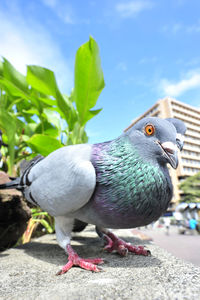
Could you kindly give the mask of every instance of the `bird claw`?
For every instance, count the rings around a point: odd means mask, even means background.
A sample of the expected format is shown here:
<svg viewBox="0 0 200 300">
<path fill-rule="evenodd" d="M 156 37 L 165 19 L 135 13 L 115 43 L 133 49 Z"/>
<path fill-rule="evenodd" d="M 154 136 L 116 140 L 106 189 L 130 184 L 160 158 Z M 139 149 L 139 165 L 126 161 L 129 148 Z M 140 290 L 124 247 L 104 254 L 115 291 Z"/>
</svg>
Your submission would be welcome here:
<svg viewBox="0 0 200 300">
<path fill-rule="evenodd" d="M 69 255 L 68 257 L 68 261 L 66 265 L 62 267 L 62 268 L 58 273 L 57 271 L 56 275 L 61 275 L 67 272 L 74 266 L 78 266 L 83 269 L 92 271 L 93 272 L 98 272 L 102 271 L 102 268 L 96 266 L 104 263 L 104 260 L 102 258 L 86 259 L 80 258 L 76 252 L 74 251 L 70 245 L 67 245 L 67 251 Z"/>
<path fill-rule="evenodd" d="M 125 257 L 126 256 L 127 256 L 129 251 L 128 250 L 124 245 L 119 245 L 118 249 L 117 250 L 117 251 L 120 255 Z"/>
<path fill-rule="evenodd" d="M 147 250 L 147 256 L 151 256 L 151 251 L 149 250 Z"/>
<path fill-rule="evenodd" d="M 57 276 L 64 274 L 62 270 L 62 269 L 55 274 Z"/>
<path fill-rule="evenodd" d="M 137 255 L 151 256 L 151 252 L 148 250 L 146 250 L 144 246 L 135 246 L 130 244 L 132 243 L 128 243 L 119 238 L 112 233 L 110 232 L 106 232 L 108 233 L 104 233 L 103 237 L 107 244 L 104 248 L 103 250 L 105 251 L 112 252 L 115 250 L 117 251 L 119 255 L 123 256 L 127 256 L 129 251 Z"/>
</svg>

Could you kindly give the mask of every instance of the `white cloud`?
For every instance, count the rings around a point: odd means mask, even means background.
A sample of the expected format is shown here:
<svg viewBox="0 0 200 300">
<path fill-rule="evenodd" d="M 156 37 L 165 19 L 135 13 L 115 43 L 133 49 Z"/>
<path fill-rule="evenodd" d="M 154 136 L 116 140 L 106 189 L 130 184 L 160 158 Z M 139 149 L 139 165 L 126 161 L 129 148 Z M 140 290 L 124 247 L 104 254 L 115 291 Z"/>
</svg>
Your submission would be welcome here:
<svg viewBox="0 0 200 300">
<path fill-rule="evenodd" d="M 179 23 L 175 23 L 170 25 L 164 25 L 161 29 L 162 32 L 167 33 L 173 34 L 184 33 L 190 34 L 195 33 L 199 33 L 200 31 L 200 19 L 196 24 L 188 25 L 183 24 Z"/>
<path fill-rule="evenodd" d="M 58 17 L 65 23 L 68 24 L 74 24 L 76 19 L 74 12 L 71 5 L 64 0 L 42 0 L 43 3 L 47 6 L 51 8 L 57 16 Z"/>
<path fill-rule="evenodd" d="M 180 95 L 189 90 L 196 88 L 200 88 L 200 72 L 194 71 L 196 72 L 189 72 L 186 77 L 186 78 L 180 80 L 180 81 L 173 83 L 166 79 L 161 80 L 160 87 L 164 95 L 173 96 L 175 97 Z"/>
<path fill-rule="evenodd" d="M 186 32 L 189 33 L 199 33 L 200 31 L 200 24 L 198 24 L 200 23 L 189 26 L 186 27 Z"/>
<path fill-rule="evenodd" d="M 148 64 L 157 62 L 157 60 L 158 60 L 156 56 L 152 56 L 154 57 L 144 57 L 140 59 L 138 63 L 141 64 Z"/>
<path fill-rule="evenodd" d="M 118 13 L 119 13 L 122 18 L 125 18 L 134 17 L 142 11 L 148 9 L 152 8 L 153 7 L 153 3 L 151 1 L 143 0 L 135 0 L 137 1 L 132 1 L 125 3 L 122 2 L 117 4 L 115 8 Z"/>
<path fill-rule="evenodd" d="M 127 64 L 124 62 L 119 62 L 116 67 L 117 70 L 123 71 L 127 71 Z"/>
<path fill-rule="evenodd" d="M 42 0 L 42 1 L 45 5 L 50 7 L 51 8 L 55 8 L 57 3 L 57 0 Z"/>
<path fill-rule="evenodd" d="M 3 56 L 11 62 L 17 70 L 25 74 L 27 64 L 36 64 L 50 69 L 54 71 L 60 88 L 64 92 L 69 92 L 73 85 L 72 71 L 69 66 L 69 64 L 58 45 L 53 40 L 53 38 L 47 30 L 43 26 L 32 20 L 25 21 L 18 10 L 13 15 L 13 11 L 2 12 L 0 9 L 0 21 L 1 19 L 0 33 L 1 39 L 0 56 Z"/>
</svg>

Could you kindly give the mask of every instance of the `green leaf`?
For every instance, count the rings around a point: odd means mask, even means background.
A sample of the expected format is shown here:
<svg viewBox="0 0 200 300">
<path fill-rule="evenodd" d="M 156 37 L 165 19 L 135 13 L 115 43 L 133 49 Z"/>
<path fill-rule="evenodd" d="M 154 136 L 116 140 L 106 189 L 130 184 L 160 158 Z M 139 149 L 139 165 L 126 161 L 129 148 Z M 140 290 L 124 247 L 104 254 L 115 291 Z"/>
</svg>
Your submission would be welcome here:
<svg viewBox="0 0 200 300">
<path fill-rule="evenodd" d="M 18 72 L 4 57 L 3 68 L 2 72 L 0 72 L 0 82 L 1 88 L 9 95 L 9 99 L 7 96 L 6 101 L 4 98 L 4 107 L 12 106 L 11 105 L 12 102 L 16 101 L 16 97 L 19 98 L 27 99 L 28 100 L 29 93 L 28 84 L 27 84 L 25 76 Z"/>
<path fill-rule="evenodd" d="M 35 130 L 35 133 L 40 134 L 41 134 L 41 133 L 49 136 L 58 137 L 60 133 L 58 128 L 54 127 L 52 124 L 47 121 L 42 122 L 44 123 L 39 123 Z"/>
<path fill-rule="evenodd" d="M 38 222 L 42 224 L 46 229 L 48 233 L 53 233 L 54 230 L 53 229 L 46 220 L 42 219 L 36 219 L 32 218 L 32 221 L 37 223 Z"/>
<path fill-rule="evenodd" d="M 64 117 L 68 124 L 69 128 L 69 130 L 72 130 L 74 126 L 74 125 L 78 119 L 78 115 L 77 112 L 74 107 L 72 102 L 65 96 L 63 96 L 58 90 L 57 93 L 57 99 L 56 97 L 58 107 L 60 110 L 61 115 Z"/>
<path fill-rule="evenodd" d="M 18 87 L 12 82 L 5 78 L 0 77 L 0 83 L 3 88 L 9 95 L 14 96 L 14 98 L 10 98 L 10 100 L 15 100 L 15 97 L 21 97 L 27 99 L 28 99 L 28 94 L 27 94 L 22 90 Z"/>
<path fill-rule="evenodd" d="M 86 143 L 88 140 L 87 134 L 86 134 L 84 126 L 82 126 L 81 127 L 80 122 L 76 122 L 73 129 L 68 136 L 68 140 L 67 143 L 68 145 L 73 144 L 77 144 Z"/>
<path fill-rule="evenodd" d="M 33 123 L 33 119 L 31 124 L 31 122 L 27 123 L 29 124 L 24 124 L 24 134 L 30 137 L 31 136 L 34 134 L 36 129 L 38 125 L 37 123 Z"/>
<path fill-rule="evenodd" d="M 40 112 L 39 114 L 38 110 L 34 109 L 24 110 L 23 108 L 22 113 L 24 114 L 28 114 L 33 116 L 34 115 L 40 116 Z"/>
<path fill-rule="evenodd" d="M 47 98 L 39 97 L 39 100 L 44 103 L 48 105 L 49 106 L 55 106 L 56 105 L 56 101 L 49 98 Z"/>
<path fill-rule="evenodd" d="M 3 109 L 1 109 L 0 112 L 0 128 L 4 130 L 7 136 L 8 149 L 9 155 L 9 165 L 10 167 L 9 172 L 11 176 L 14 163 L 15 149 L 15 141 L 16 125 L 16 121 L 15 119 L 10 113 Z"/>
<path fill-rule="evenodd" d="M 88 111 L 87 117 L 87 121 L 94 117 L 95 116 L 100 112 L 102 111 L 102 109 L 98 109 L 96 110 L 92 110 Z"/>
<path fill-rule="evenodd" d="M 26 77 L 15 69 L 11 63 L 6 59 L 4 57 L 3 66 L 3 74 L 4 78 L 5 78 L 11 82 L 14 86 L 23 91 L 26 92 L 28 91 L 28 85 L 26 79 Z"/>
<path fill-rule="evenodd" d="M 72 102 L 62 95 L 57 85 L 54 73 L 51 70 L 37 66 L 36 66 L 31 65 L 27 67 L 27 80 L 30 85 L 35 89 L 41 93 L 53 96 L 56 100 L 56 104 L 55 102 L 54 105 L 57 104 L 58 107 L 62 113 L 62 115 L 66 120 L 70 128 L 71 129 L 72 129 L 74 124 L 77 120 L 77 114 Z M 44 102 L 44 98 L 42 101 Z"/>
<path fill-rule="evenodd" d="M 4 62 L 0 61 L 0 76 L 4 75 L 3 74 L 3 63 Z"/>
<path fill-rule="evenodd" d="M 55 150 L 61 147 L 62 147 L 62 145 L 56 138 L 42 134 L 34 134 L 27 142 L 28 146 L 37 153 L 42 154 L 40 155 L 46 156 Z"/>
<path fill-rule="evenodd" d="M 27 67 L 27 74 L 26 78 L 28 83 L 35 89 L 41 93 L 53 96 L 56 98 L 57 91 L 58 89 L 54 73 L 50 70 L 49 69 L 34 65 L 30 65 L 28 66 Z"/>
<path fill-rule="evenodd" d="M 52 123 L 58 130 L 59 131 L 61 130 L 60 121 L 60 117 L 58 113 L 54 111 L 53 107 L 52 109 L 50 108 L 45 108 L 43 111 L 43 113 L 47 119 L 49 123 Z"/>
<path fill-rule="evenodd" d="M 81 125 L 84 125 L 91 117 L 91 113 L 89 112 L 96 104 L 98 98 L 101 92 L 105 85 L 104 80 L 103 73 L 101 65 L 98 46 L 94 39 L 90 37 L 89 41 L 81 46 L 78 50 L 76 54 L 75 69 L 75 87 L 73 92 L 73 96 L 79 115 Z"/>
</svg>

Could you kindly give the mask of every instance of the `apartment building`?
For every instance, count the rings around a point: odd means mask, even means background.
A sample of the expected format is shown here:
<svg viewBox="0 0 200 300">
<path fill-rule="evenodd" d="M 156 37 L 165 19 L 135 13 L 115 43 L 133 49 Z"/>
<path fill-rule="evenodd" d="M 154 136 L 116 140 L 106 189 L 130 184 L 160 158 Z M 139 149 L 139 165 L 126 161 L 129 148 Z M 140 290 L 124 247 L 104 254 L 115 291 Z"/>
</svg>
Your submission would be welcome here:
<svg viewBox="0 0 200 300">
<path fill-rule="evenodd" d="M 172 201 L 172 206 L 176 206 L 176 205 L 180 199 L 180 193 L 179 187 L 180 181 L 184 179 L 188 176 L 193 175 L 200 171 L 200 109 L 189 105 L 172 98 L 167 97 L 158 101 L 149 109 L 142 115 L 133 121 L 129 128 L 133 125 L 139 120 L 144 117 L 151 116 L 163 118 L 167 118 L 172 117 L 177 118 L 181 120 L 186 124 L 187 128 L 184 146 L 182 151 L 179 155 L 179 165 L 176 171 L 170 167 L 169 169 L 172 180 L 174 187 L 174 195 Z"/>
</svg>

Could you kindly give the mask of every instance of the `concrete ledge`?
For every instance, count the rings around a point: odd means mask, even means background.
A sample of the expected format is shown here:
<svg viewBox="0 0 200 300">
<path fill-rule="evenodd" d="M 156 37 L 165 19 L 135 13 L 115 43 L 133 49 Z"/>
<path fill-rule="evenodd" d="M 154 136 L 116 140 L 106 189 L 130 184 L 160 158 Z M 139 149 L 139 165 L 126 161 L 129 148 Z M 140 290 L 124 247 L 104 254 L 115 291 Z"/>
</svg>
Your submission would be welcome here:
<svg viewBox="0 0 200 300">
<path fill-rule="evenodd" d="M 38 239 L 28 244 L 15 248 L 0 253 L 0 299 L 11 300 L 40 300 L 47 299 L 51 300 L 80 299 L 103 299 L 107 300 L 112 299 L 142 299 L 146 300 L 179 299 L 199 299 L 200 295 L 200 268 L 176 258 L 162 249 L 150 242 L 144 242 L 153 255 L 149 257 L 136 256 L 131 254 L 124 258 L 119 257 L 117 254 L 101 253 L 102 243 L 97 237 L 92 226 L 86 228 L 84 232 L 79 233 L 73 240 L 72 244 L 80 256 L 85 257 L 102 257 L 108 262 L 102 266 L 105 272 L 98 273 L 94 273 L 77 268 L 72 268 L 67 274 L 60 276 L 54 276 L 60 267 L 66 263 L 66 256 L 63 250 L 58 246 L 54 235 L 47 235 Z M 143 244 L 138 239 L 134 239 L 130 230 L 117 230 L 116 233 L 125 239 L 136 244 Z"/>
</svg>

